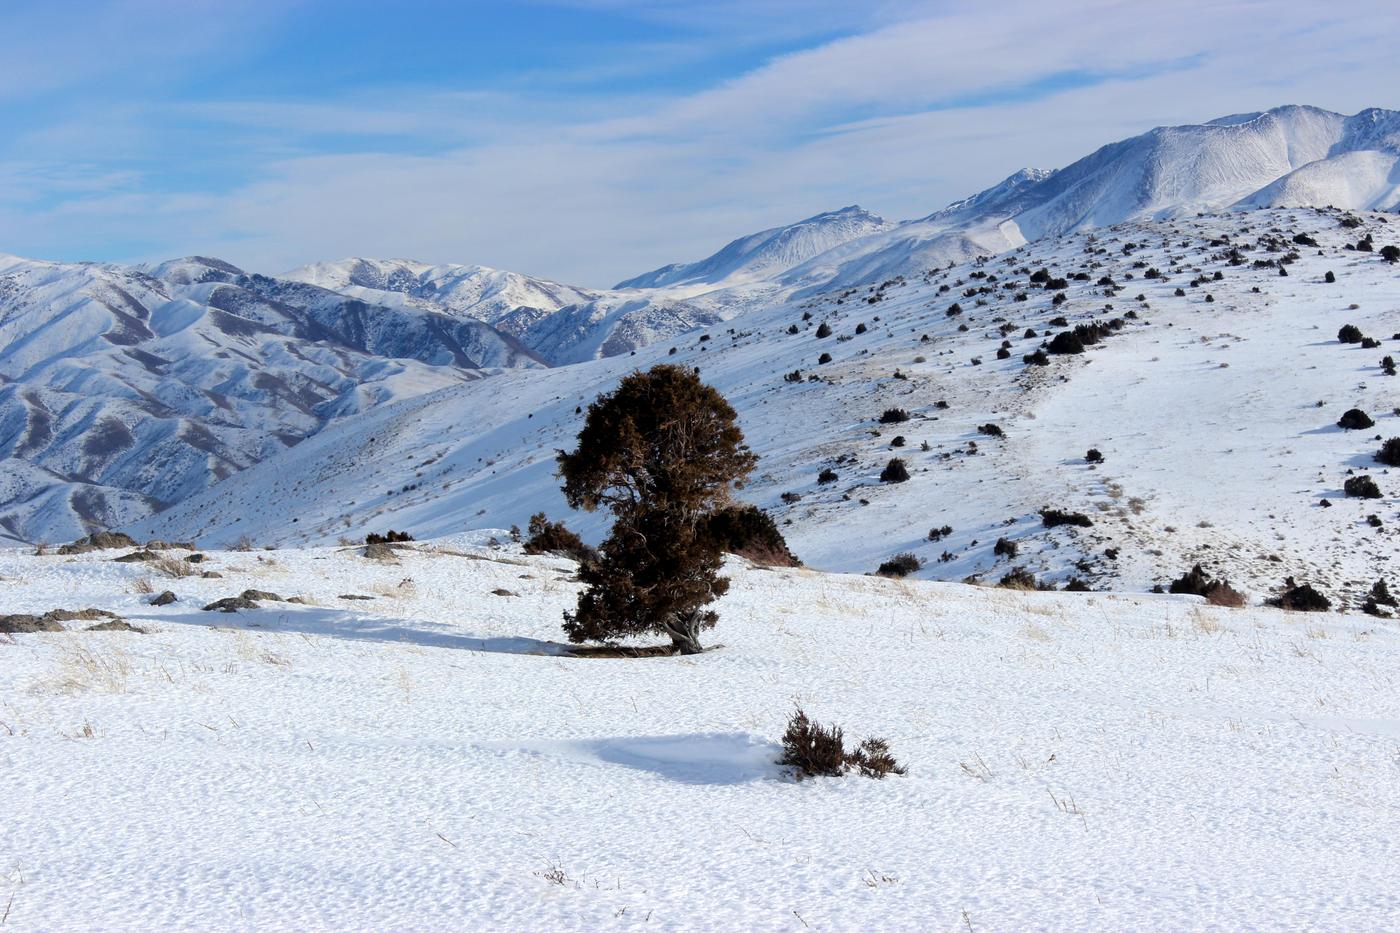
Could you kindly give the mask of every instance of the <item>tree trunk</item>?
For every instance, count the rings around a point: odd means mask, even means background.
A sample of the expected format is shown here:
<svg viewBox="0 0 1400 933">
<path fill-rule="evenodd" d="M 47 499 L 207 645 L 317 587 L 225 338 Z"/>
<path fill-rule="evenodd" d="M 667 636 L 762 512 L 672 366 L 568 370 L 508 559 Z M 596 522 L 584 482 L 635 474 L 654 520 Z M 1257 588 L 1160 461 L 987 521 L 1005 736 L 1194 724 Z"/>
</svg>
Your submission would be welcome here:
<svg viewBox="0 0 1400 933">
<path fill-rule="evenodd" d="M 699 654 L 704 650 L 699 641 L 700 622 L 699 613 L 690 612 L 681 614 L 675 617 L 666 625 L 666 631 L 671 636 L 674 647 L 683 655 Z"/>
</svg>

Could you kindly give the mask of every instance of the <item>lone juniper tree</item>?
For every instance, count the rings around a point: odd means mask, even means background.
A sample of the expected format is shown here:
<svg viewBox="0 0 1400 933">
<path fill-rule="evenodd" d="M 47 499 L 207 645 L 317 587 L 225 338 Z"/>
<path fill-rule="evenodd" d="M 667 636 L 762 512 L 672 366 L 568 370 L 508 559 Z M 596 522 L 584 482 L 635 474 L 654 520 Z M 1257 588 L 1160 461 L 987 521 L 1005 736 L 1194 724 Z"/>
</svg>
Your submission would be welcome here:
<svg viewBox="0 0 1400 933">
<path fill-rule="evenodd" d="M 699 653 L 699 632 L 716 624 L 716 612 L 703 608 L 728 590 L 728 580 L 718 576 L 723 556 L 721 544 L 710 531 L 712 516 L 728 502 L 731 489 L 740 486 L 758 459 L 745 447 L 734 410 L 715 389 L 702 383 L 693 369 L 660 364 L 647 372 L 634 372 L 589 406 L 576 451 L 558 455 L 564 495 L 572 507 L 592 511 L 604 505 L 616 520 L 597 561 L 580 569 L 580 579 L 587 585 L 574 612 L 565 612 L 564 629 L 571 641 L 604 641 L 635 634 L 665 633 L 680 653 Z"/>
</svg>

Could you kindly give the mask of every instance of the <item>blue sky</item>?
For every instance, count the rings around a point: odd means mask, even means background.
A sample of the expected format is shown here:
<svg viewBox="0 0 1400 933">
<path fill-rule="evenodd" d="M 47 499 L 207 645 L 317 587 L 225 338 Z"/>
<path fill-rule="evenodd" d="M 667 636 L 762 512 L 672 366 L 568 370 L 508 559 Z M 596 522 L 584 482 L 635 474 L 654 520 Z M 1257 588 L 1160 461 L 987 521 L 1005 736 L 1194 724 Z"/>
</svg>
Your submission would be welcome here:
<svg viewBox="0 0 1400 933">
<path fill-rule="evenodd" d="M 1345 110 L 1399 106 L 1400 68 L 1389 45 L 1400 31 L 1398 4 L 1325 5 L 1294 0 L 1006 2 L 737 0 L 541 0 L 507 3 L 148 0 L 9 1 L 0 34 L 0 251 L 55 259 L 144 260 L 201 252 L 267 273 L 350 254 L 489 264 L 587 285 L 603 285 L 650 267 L 706 254 L 733 236 L 855 202 L 898 219 L 924 214 L 1027 166 L 1060 166 L 1104 143 L 1165 123 L 1194 122 L 1296 101 Z"/>
</svg>

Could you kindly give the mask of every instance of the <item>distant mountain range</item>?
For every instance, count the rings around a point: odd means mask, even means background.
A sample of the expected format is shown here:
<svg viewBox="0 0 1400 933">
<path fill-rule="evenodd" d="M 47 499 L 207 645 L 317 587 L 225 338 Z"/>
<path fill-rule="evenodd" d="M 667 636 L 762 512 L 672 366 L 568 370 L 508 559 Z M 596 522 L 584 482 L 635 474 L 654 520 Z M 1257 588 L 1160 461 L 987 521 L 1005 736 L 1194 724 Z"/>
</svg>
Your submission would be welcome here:
<svg viewBox="0 0 1400 933">
<path fill-rule="evenodd" d="M 1355 210 L 1400 210 L 1400 113 L 1372 108 L 1350 117 L 1310 107 L 1291 106 L 1188 126 L 1162 128 L 1109 145 L 1060 170 L 1025 169 L 978 194 L 913 220 L 892 222 L 853 205 L 736 239 L 705 259 L 665 266 L 600 291 L 484 267 L 356 258 L 308 266 L 277 277 L 251 274 L 218 259 L 194 257 L 147 267 L 0 259 L 0 534 L 26 541 L 70 539 L 95 527 L 124 525 L 180 502 L 342 420 L 406 399 L 509 370 L 540 369 L 630 354 L 653 344 L 673 344 L 690 331 L 845 289 L 862 288 L 1081 231 L 1130 221 L 1187 217 L 1202 211 L 1324 205 Z"/>
</svg>

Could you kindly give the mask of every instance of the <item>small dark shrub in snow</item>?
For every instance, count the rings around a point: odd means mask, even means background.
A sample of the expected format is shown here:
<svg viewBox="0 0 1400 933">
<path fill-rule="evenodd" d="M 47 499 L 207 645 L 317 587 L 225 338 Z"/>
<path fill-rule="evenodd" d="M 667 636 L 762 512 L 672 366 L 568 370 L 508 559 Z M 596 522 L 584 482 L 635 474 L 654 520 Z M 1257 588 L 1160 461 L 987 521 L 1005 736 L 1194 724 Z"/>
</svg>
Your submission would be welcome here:
<svg viewBox="0 0 1400 933">
<path fill-rule="evenodd" d="M 562 523 L 549 521 L 545 513 L 541 512 L 532 516 L 527 526 L 528 536 L 523 545 L 523 549 L 526 554 L 559 554 L 569 557 L 582 564 L 591 562 L 597 559 L 597 551 L 584 543 L 581 538 Z"/>
<path fill-rule="evenodd" d="M 784 381 L 790 383 L 801 383 L 803 379 L 802 371 L 798 369 L 784 375 Z"/>
<path fill-rule="evenodd" d="M 1335 272 L 1329 271 L 1325 273 L 1324 280 L 1327 284 L 1334 284 L 1336 280 Z"/>
<path fill-rule="evenodd" d="M 1064 511 L 1052 508 L 1047 508 L 1040 511 L 1043 525 L 1048 528 L 1052 528 L 1064 525 L 1079 527 L 1090 527 L 1094 524 L 1088 517 L 1082 513 Z"/>
<path fill-rule="evenodd" d="M 1004 432 L 1001 427 L 994 423 L 986 423 L 978 427 L 978 432 L 983 435 L 997 437 L 1004 437 Z"/>
<path fill-rule="evenodd" d="M 783 754 L 777 763 L 795 768 L 798 777 L 842 776 L 854 767 L 862 776 L 879 779 L 889 774 L 905 775 L 908 770 L 894 759 L 886 740 L 876 737 L 867 738 L 851 751 L 845 750 L 843 730 L 838 726 L 824 727 L 814 722 L 799 708 L 790 720 L 782 739 Z"/>
<path fill-rule="evenodd" d="M 1375 598 L 1368 596 L 1363 602 L 1360 608 L 1366 614 L 1380 618 L 1387 619 L 1392 618 L 1392 613 L 1381 608 L 1381 606 Z"/>
<path fill-rule="evenodd" d="M 904 552 L 895 555 L 889 559 L 881 563 L 877 569 L 876 575 L 895 578 L 901 578 L 917 571 L 922 567 L 923 563 L 917 556 L 909 552 Z"/>
<path fill-rule="evenodd" d="M 902 435 L 896 435 L 891 441 L 890 447 L 899 448 L 905 446 L 906 442 L 906 438 Z"/>
<path fill-rule="evenodd" d="M 884 424 L 900 423 L 910 421 L 910 416 L 907 411 L 901 408 L 891 408 L 884 411 L 878 419 L 879 423 Z"/>
<path fill-rule="evenodd" d="M 1066 318 L 1061 316 L 1050 319 L 1048 323 L 1052 326 L 1059 327 L 1064 327 L 1068 326 L 1068 322 Z"/>
<path fill-rule="evenodd" d="M 1011 354 L 1010 349 L 1003 347 L 997 350 L 996 355 L 997 359 L 1002 360 L 1010 358 Z"/>
<path fill-rule="evenodd" d="M 832 330 L 826 322 L 822 322 L 819 326 L 816 332 L 816 337 L 819 339 L 823 339 L 831 335 Z"/>
<path fill-rule="evenodd" d="M 818 359 L 818 364 L 823 365 L 831 362 L 832 358 L 830 354 L 823 352 Z"/>
<path fill-rule="evenodd" d="M 1236 608 L 1242 607 L 1245 603 L 1244 596 L 1230 586 L 1225 579 L 1211 579 L 1198 562 L 1191 570 L 1170 584 L 1169 593 L 1197 595 L 1204 597 L 1208 602 L 1214 605 Z"/>
<path fill-rule="evenodd" d="M 757 564 L 769 566 L 800 566 L 801 562 L 789 549 L 784 537 L 773 519 L 761 509 L 753 505 L 729 506 L 716 512 L 709 519 L 709 530 L 719 547 L 726 552 L 744 557 Z"/>
<path fill-rule="evenodd" d="M 1084 345 L 1081 339 L 1072 331 L 1061 331 L 1052 339 L 1047 348 L 1049 353 L 1063 355 L 1084 353 Z"/>
<path fill-rule="evenodd" d="M 1065 583 L 1063 590 L 1066 592 L 1092 592 L 1092 588 L 1086 582 L 1075 576 Z"/>
<path fill-rule="evenodd" d="M 1344 492 L 1349 497 L 1372 499 L 1381 498 L 1382 494 L 1375 481 L 1368 475 L 1362 475 L 1347 478 L 1344 483 Z"/>
<path fill-rule="evenodd" d="M 839 477 L 835 471 L 829 468 L 825 468 L 819 472 L 817 480 L 818 484 L 828 484 L 837 481 Z"/>
<path fill-rule="evenodd" d="M 1034 575 L 1024 568 L 1016 567 L 1011 570 L 1001 578 L 998 585 L 1002 588 L 1025 590 L 1034 590 L 1038 588 Z"/>
<path fill-rule="evenodd" d="M 1096 448 L 1090 448 L 1085 455 L 1086 462 L 1091 463 L 1100 463 L 1104 462 L 1104 458 L 1101 452 Z"/>
<path fill-rule="evenodd" d="M 1338 340 L 1343 343 L 1354 344 L 1361 342 L 1363 335 L 1359 328 L 1354 325 L 1349 324 L 1343 326 L 1338 333 Z"/>
<path fill-rule="evenodd" d="M 1316 247 L 1318 245 L 1316 240 L 1308 234 L 1298 234 L 1293 237 L 1293 243 L 1300 245 Z"/>
<path fill-rule="evenodd" d="M 867 332 L 867 326 L 863 323 L 859 323 L 855 328 L 855 332 L 858 336 Z"/>
<path fill-rule="evenodd" d="M 1362 410 L 1354 408 L 1345 412 L 1336 424 L 1340 427 L 1349 430 L 1357 430 L 1368 429 L 1374 426 L 1374 421 Z"/>
<path fill-rule="evenodd" d="M 880 481 L 888 483 L 898 483 L 907 481 L 910 477 L 905 460 L 896 457 L 890 460 L 880 475 Z"/>
<path fill-rule="evenodd" d="M 782 739 L 783 754 L 777 763 L 796 768 L 800 776 L 842 776 L 847 768 L 843 731 L 836 725 L 826 727 L 814 722 L 799 708 L 791 718 Z"/>
<path fill-rule="evenodd" d="M 889 774 L 905 775 L 908 768 L 900 764 L 893 756 L 886 739 L 875 737 L 870 737 L 863 740 L 854 752 L 847 754 L 848 763 L 856 767 L 862 776 L 879 780 Z"/>
<path fill-rule="evenodd" d="M 1014 559 L 1017 555 L 1018 551 L 1018 547 L 1016 543 L 1003 537 L 999 537 L 995 543 L 994 548 L 994 555 L 999 557 L 1004 556 Z"/>
<path fill-rule="evenodd" d="M 1370 589 L 1369 594 L 1369 598 L 1379 604 L 1393 607 L 1397 606 L 1397 600 L 1390 594 L 1386 582 L 1383 578 L 1377 580 Z"/>
<path fill-rule="evenodd" d="M 937 542 L 952 534 L 953 530 L 950 526 L 945 525 L 941 527 L 931 529 L 927 536 L 929 541 Z"/>
<path fill-rule="evenodd" d="M 414 541 L 413 536 L 409 533 L 390 530 L 384 534 L 371 533 L 366 535 L 365 541 L 365 545 L 401 543 Z"/>
<path fill-rule="evenodd" d="M 1029 365 L 1048 366 L 1050 362 L 1048 354 L 1043 350 L 1038 349 L 1032 353 L 1023 356 L 1023 362 Z"/>
<path fill-rule="evenodd" d="M 1380 254 L 1383 259 L 1390 263 L 1400 262 L 1400 247 L 1393 245 L 1387 245 L 1380 250 Z"/>
<path fill-rule="evenodd" d="M 1384 442 L 1375 456 L 1375 460 L 1385 465 L 1400 467 L 1400 437 L 1392 437 Z"/>
<path fill-rule="evenodd" d="M 1330 610 L 1330 601 L 1323 595 L 1307 584 L 1298 585 L 1292 576 L 1286 578 L 1282 593 L 1266 601 L 1266 605 L 1292 611 L 1322 612 Z"/>
<path fill-rule="evenodd" d="M 1360 341 L 1360 345 L 1362 349 L 1378 349 L 1381 345 L 1380 341 L 1372 338 L 1363 337 Z"/>
</svg>

